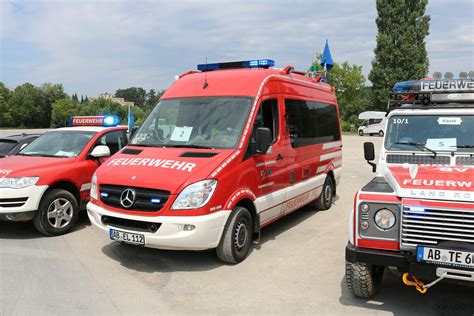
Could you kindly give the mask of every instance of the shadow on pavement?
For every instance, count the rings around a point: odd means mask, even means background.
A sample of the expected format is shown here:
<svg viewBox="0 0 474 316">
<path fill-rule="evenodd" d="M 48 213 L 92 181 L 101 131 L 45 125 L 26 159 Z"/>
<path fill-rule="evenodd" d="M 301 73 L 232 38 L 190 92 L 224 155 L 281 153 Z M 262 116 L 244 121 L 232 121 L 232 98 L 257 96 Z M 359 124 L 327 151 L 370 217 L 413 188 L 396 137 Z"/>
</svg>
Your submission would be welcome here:
<svg viewBox="0 0 474 316">
<path fill-rule="evenodd" d="M 341 292 L 340 303 L 345 306 L 354 306 L 368 309 L 376 311 L 383 311 L 390 312 L 396 315 L 474 315 L 474 286 L 460 285 L 454 283 L 443 281 L 430 289 L 427 293 L 423 295 L 416 291 L 415 287 L 408 287 L 403 284 L 400 277 L 395 276 L 390 271 L 385 271 L 383 280 L 378 292 L 374 298 L 368 299 L 357 298 L 352 295 L 347 288 L 344 277 L 341 282 Z"/>
<path fill-rule="evenodd" d="M 24 239 L 49 238 L 55 238 L 53 237 L 47 237 L 38 232 L 34 226 L 33 221 L 21 222 L 0 221 L 0 239 L 15 239 L 19 240 Z M 85 211 L 79 213 L 78 221 L 72 232 L 81 230 L 91 225 L 89 220 Z"/>
<path fill-rule="evenodd" d="M 163 250 L 134 246 L 112 242 L 102 247 L 102 252 L 110 258 L 118 262 L 123 266 L 130 269 L 146 273 L 184 271 L 209 271 L 227 264 L 220 262 L 213 250 L 203 251 L 183 251 Z M 251 256 L 253 251 L 260 248 L 262 244 L 277 238 L 280 234 L 304 221 L 319 212 L 314 209 L 306 206 L 282 218 L 262 229 L 260 244 L 253 245 L 248 256 Z"/>
</svg>

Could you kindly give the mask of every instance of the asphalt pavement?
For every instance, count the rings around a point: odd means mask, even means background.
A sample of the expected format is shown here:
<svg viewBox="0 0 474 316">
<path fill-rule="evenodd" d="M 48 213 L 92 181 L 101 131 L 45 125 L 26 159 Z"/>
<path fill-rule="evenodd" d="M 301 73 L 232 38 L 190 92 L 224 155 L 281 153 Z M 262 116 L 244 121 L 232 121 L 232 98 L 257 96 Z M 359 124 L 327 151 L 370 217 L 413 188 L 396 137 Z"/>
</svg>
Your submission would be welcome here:
<svg viewBox="0 0 474 316">
<path fill-rule="evenodd" d="M 381 137 L 344 136 L 343 178 L 337 193 L 337 200 L 330 210 L 321 212 L 305 207 L 263 229 L 261 243 L 254 246 L 248 258 L 238 265 L 225 265 L 218 260 L 214 252 L 168 251 L 122 245 L 111 241 L 103 233 L 91 226 L 84 211 L 81 215 L 78 227 L 69 235 L 47 238 L 36 232 L 32 223 L 14 223 L 0 222 L 0 315 L 88 314 L 92 315 L 135 314 L 316 314 L 338 315 L 349 314 L 442 315 L 474 315 L 474 288 L 442 282 L 422 296 L 412 287 L 403 286 L 400 278 L 386 271 L 380 293 L 371 300 L 353 298 L 344 283 L 345 253 L 348 232 L 348 217 L 355 192 L 374 176 L 363 158 L 363 141 L 374 141 L 378 152 L 381 145 Z"/>
</svg>

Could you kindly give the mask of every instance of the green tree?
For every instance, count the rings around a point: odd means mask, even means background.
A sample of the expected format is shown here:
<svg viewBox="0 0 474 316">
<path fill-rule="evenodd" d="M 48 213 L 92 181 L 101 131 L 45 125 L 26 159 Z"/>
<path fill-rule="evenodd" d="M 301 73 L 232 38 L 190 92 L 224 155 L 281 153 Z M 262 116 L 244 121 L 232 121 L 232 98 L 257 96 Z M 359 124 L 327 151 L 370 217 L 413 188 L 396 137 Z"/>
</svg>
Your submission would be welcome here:
<svg viewBox="0 0 474 316">
<path fill-rule="evenodd" d="M 62 84 L 44 83 L 40 88 L 40 89 L 44 95 L 44 102 L 42 103 L 43 111 L 42 127 L 49 127 L 51 123 L 51 119 L 52 105 L 58 100 L 63 99 L 68 97 L 64 90 Z"/>
<path fill-rule="evenodd" d="M 51 123 L 51 127 L 55 128 L 56 127 L 62 127 L 66 126 L 68 117 L 78 115 L 79 111 L 78 103 L 71 99 L 66 98 L 62 99 L 56 101 L 52 106 Z"/>
<path fill-rule="evenodd" d="M 9 127 L 13 126 L 13 122 L 10 111 L 8 105 L 9 100 L 11 96 L 11 91 L 5 86 L 3 82 L 0 82 L 0 127 Z"/>
<path fill-rule="evenodd" d="M 124 98 L 126 102 L 127 101 L 134 102 L 135 105 L 141 107 L 145 106 L 146 99 L 147 95 L 146 91 L 142 88 L 138 87 L 129 87 L 131 88 L 122 89 L 118 89 L 115 93 L 115 97 L 122 98 Z"/>
<path fill-rule="evenodd" d="M 426 38 L 429 34 L 429 28 L 430 16 L 425 14 L 426 6 L 429 0 L 376 0 L 376 6 L 378 14 L 376 22 L 378 29 L 377 42 L 375 50 L 375 57 L 372 63 L 372 69 L 368 77 L 373 86 L 373 95 L 376 108 L 381 109 L 385 109 L 392 88 L 395 82 L 422 78 L 427 75 L 429 64 L 426 48 Z"/>
<path fill-rule="evenodd" d="M 148 108 L 152 108 L 156 105 L 163 94 L 164 94 L 165 90 L 160 90 L 157 92 L 153 89 L 151 89 L 147 94 L 146 98 L 145 107 Z"/>
<path fill-rule="evenodd" d="M 342 63 L 335 63 L 330 72 L 327 73 L 326 76 L 330 85 L 336 88 L 336 95 L 341 115 L 341 119 L 345 121 L 356 122 L 359 113 L 369 108 L 370 106 L 370 90 L 365 85 L 365 78 L 362 72 L 362 66 L 354 64 L 352 65 L 345 61 Z M 318 65 L 322 54 L 317 54 L 317 60 L 312 65 Z"/>
<path fill-rule="evenodd" d="M 45 113 L 47 100 L 44 93 L 40 89 L 29 83 L 22 84 L 24 85 L 16 87 L 8 101 L 7 106 L 8 110 L 11 114 L 12 122 L 12 126 L 17 127 L 40 128 L 49 126 L 49 120 L 47 124 L 44 124 L 50 116 L 51 112 Z"/>
<path fill-rule="evenodd" d="M 79 102 L 78 98 L 77 93 L 74 93 L 72 96 L 72 100 L 77 103 Z"/>
</svg>

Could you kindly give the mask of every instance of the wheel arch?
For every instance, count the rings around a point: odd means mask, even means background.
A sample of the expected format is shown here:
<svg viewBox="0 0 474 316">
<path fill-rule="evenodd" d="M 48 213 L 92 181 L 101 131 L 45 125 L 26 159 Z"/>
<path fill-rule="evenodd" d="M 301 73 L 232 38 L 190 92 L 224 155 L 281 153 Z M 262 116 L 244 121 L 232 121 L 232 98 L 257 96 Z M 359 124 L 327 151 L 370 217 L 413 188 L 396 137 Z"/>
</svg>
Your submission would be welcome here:
<svg viewBox="0 0 474 316">
<path fill-rule="evenodd" d="M 80 191 L 77 188 L 72 182 L 64 180 L 57 182 L 53 184 L 47 189 L 43 195 L 47 192 L 52 190 L 53 189 L 62 189 L 67 191 L 74 195 L 79 206 L 81 205 Z"/>
<path fill-rule="evenodd" d="M 257 215 L 257 210 L 255 205 L 253 201 L 249 198 L 245 197 L 241 199 L 235 204 L 236 208 L 238 206 L 246 208 L 250 213 L 252 217 L 253 227 L 253 237 L 252 239 L 257 242 L 260 238 L 260 218 L 258 214 Z"/>
</svg>

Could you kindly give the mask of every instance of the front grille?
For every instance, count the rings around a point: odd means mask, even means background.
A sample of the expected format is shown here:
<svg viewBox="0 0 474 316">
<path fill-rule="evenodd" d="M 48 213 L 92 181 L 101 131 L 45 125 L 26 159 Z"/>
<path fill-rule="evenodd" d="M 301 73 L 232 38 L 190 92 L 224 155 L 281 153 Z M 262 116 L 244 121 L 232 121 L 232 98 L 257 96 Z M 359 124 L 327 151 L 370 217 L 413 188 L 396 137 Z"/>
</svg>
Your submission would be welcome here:
<svg viewBox="0 0 474 316">
<path fill-rule="evenodd" d="M 394 163 L 401 164 L 405 163 L 414 164 L 435 164 L 450 165 L 450 156 L 443 156 L 437 155 L 436 158 L 432 155 L 426 156 L 428 155 L 412 155 L 392 154 L 388 154 L 387 157 L 387 163 Z"/>
<path fill-rule="evenodd" d="M 458 209 L 435 207 L 403 206 L 401 240 L 403 246 L 412 247 L 419 245 L 438 245 L 438 243 L 446 241 L 465 242 L 474 244 L 474 206 L 467 209 Z"/>
<path fill-rule="evenodd" d="M 113 207 L 127 210 L 152 212 L 159 211 L 165 204 L 169 197 L 170 193 L 169 191 L 160 190 L 136 187 L 131 187 L 115 185 L 110 185 L 102 184 L 100 187 L 100 199 L 105 204 Z M 135 192 L 135 200 L 131 207 L 127 208 L 123 207 L 121 203 L 121 196 L 124 190 L 132 188 Z M 153 203 L 152 200 L 156 200 Z"/>
<path fill-rule="evenodd" d="M 11 207 L 20 207 L 24 205 L 27 202 L 28 198 L 29 197 L 25 197 L 23 198 L 6 198 L 0 199 L 0 207 L 6 208 Z"/>
</svg>

